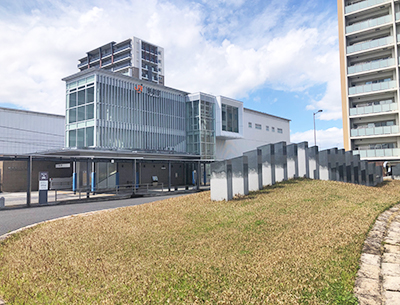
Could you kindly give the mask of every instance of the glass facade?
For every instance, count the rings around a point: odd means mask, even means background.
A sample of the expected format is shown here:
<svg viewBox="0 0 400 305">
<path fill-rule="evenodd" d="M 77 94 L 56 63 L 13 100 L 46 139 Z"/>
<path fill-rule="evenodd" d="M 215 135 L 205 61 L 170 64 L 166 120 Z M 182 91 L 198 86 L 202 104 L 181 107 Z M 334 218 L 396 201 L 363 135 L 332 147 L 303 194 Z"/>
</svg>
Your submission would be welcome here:
<svg viewBox="0 0 400 305">
<path fill-rule="evenodd" d="M 171 90 L 161 90 L 157 88 L 145 86 L 136 82 L 99 74 L 94 82 L 94 76 L 75 81 L 67 84 L 67 147 L 75 147 L 79 148 L 92 147 L 107 149 L 114 149 L 160 151 L 167 151 L 186 152 L 186 115 L 185 111 L 186 103 L 186 96 L 179 91 Z"/>
<path fill-rule="evenodd" d="M 230 105 L 222 104 L 221 106 L 222 114 L 221 112 L 222 118 L 222 130 L 225 131 L 234 132 L 239 133 L 239 129 L 238 127 L 239 125 L 238 120 L 239 122 L 238 108 Z"/>
<path fill-rule="evenodd" d="M 203 98 L 200 100 L 188 101 L 186 106 L 187 116 L 187 152 L 193 154 L 200 154 L 203 159 L 215 159 L 215 153 L 216 140 L 215 135 L 215 103 L 212 101 L 208 101 Z"/>
<path fill-rule="evenodd" d="M 66 147 L 94 147 L 94 127 L 95 123 L 94 119 L 95 99 L 95 76 L 91 76 L 67 84 L 66 99 Z"/>
</svg>

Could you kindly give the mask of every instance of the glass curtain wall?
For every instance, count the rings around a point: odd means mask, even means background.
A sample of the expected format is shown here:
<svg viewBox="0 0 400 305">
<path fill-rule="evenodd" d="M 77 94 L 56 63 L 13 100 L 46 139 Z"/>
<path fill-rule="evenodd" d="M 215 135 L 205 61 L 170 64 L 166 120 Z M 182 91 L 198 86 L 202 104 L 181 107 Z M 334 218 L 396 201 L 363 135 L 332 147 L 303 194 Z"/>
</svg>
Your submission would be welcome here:
<svg viewBox="0 0 400 305">
<path fill-rule="evenodd" d="M 97 138 L 97 147 L 108 149 L 128 149 L 152 151 L 163 151 L 186 152 L 186 134 L 185 125 L 186 121 L 185 106 L 185 96 L 177 92 L 160 90 L 145 86 L 132 82 L 118 79 L 107 76 L 99 75 L 97 84 L 98 88 L 98 95 L 97 112 L 98 124 L 96 136 Z"/>
<path fill-rule="evenodd" d="M 215 135 L 215 103 L 212 101 L 207 101 L 202 99 L 202 100 L 187 101 L 187 151 L 192 154 L 196 154 L 201 155 L 202 159 L 215 159 L 215 148 L 216 144 Z"/>
<path fill-rule="evenodd" d="M 95 76 L 90 76 L 67 84 L 66 101 L 66 147 L 76 147 L 80 148 L 85 147 L 92 147 L 95 145 L 94 140 L 94 130 L 95 122 L 94 118 L 95 110 Z"/>
</svg>

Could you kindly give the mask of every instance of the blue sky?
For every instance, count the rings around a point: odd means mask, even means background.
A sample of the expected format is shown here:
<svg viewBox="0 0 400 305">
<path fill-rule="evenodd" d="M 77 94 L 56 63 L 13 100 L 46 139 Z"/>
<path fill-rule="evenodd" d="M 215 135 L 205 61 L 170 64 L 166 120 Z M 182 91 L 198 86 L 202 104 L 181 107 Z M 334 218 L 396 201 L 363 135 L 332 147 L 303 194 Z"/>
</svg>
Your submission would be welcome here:
<svg viewBox="0 0 400 305">
<path fill-rule="evenodd" d="M 0 106 L 60 114 L 64 114 L 64 85 L 61 78 L 77 72 L 77 60 L 85 56 L 85 52 L 111 41 L 120 41 L 129 37 L 136 36 L 165 48 L 165 85 L 190 92 L 200 91 L 216 95 L 223 95 L 243 101 L 245 107 L 291 119 L 291 142 L 313 141 L 313 112 L 322 109 L 322 113 L 317 115 L 318 144 L 322 148 L 343 147 L 340 94 L 339 63 L 336 1 L 328 0 L 305 1 L 297 0 L 257 0 L 253 1 L 237 0 L 109 0 L 105 1 L 75 0 L 0 0 L 0 64 L 2 68 L 0 72 Z"/>
</svg>

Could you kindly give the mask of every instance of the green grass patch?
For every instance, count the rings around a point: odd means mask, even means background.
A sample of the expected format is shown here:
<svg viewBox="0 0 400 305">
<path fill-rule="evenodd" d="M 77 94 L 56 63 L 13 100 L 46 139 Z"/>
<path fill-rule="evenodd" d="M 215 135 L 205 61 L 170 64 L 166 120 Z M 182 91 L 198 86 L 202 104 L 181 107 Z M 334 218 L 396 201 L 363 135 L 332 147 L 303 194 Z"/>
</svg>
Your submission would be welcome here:
<svg viewBox="0 0 400 305">
<path fill-rule="evenodd" d="M 393 182 L 374 188 L 334 182 L 299 179 L 279 184 L 228 202 L 212 202 L 208 192 L 171 199 L 144 205 L 97 213 L 89 216 L 79 216 L 44 224 L 17 234 L 0 244 L 0 296 L 11 304 L 238 304 L 357 304 L 352 292 L 360 254 L 365 237 L 377 216 L 400 200 L 400 182 Z"/>
</svg>

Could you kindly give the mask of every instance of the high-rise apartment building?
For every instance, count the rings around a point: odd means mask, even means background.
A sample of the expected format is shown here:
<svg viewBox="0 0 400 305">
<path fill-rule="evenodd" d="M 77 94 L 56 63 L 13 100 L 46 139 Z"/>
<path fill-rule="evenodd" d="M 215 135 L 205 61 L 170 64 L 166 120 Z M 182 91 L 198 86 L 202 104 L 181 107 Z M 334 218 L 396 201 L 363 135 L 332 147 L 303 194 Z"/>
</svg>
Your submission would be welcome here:
<svg viewBox="0 0 400 305">
<path fill-rule="evenodd" d="M 344 146 L 346 150 L 352 150 L 363 159 L 378 161 L 400 159 L 399 100 L 399 67 L 400 21 L 400 0 L 338 0 L 339 42 L 340 53 Z"/>
<path fill-rule="evenodd" d="M 79 60 L 78 68 L 82 71 L 92 67 L 96 67 L 115 72 L 117 72 L 137 78 L 150 81 L 159 84 L 164 85 L 164 50 L 163 48 L 147 42 L 135 37 L 133 37 L 118 43 L 111 42 L 88 52 L 87 55 Z"/>
</svg>

